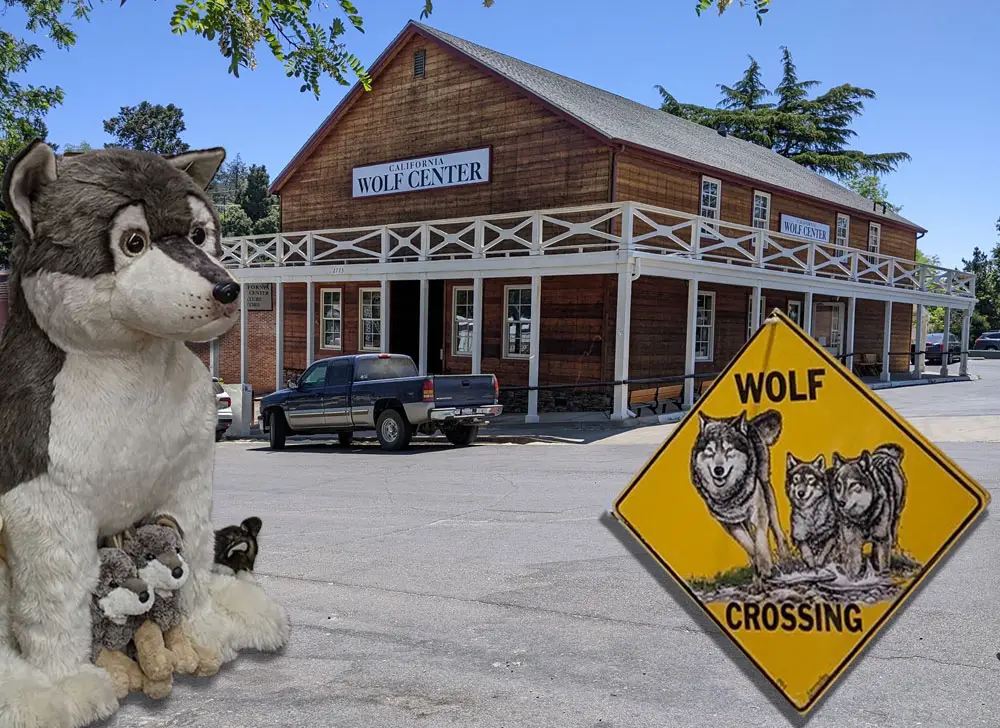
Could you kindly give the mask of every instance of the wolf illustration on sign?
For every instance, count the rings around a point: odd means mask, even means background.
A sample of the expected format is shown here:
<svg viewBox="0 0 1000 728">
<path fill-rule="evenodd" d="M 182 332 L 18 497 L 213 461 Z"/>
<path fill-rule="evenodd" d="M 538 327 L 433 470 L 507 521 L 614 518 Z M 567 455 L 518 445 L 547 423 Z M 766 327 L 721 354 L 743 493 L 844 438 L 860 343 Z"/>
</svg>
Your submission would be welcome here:
<svg viewBox="0 0 1000 728">
<path fill-rule="evenodd" d="M 747 552 L 754 570 L 754 582 L 758 586 L 773 573 L 774 565 L 768 536 L 773 533 L 780 559 L 788 558 L 788 545 L 779 520 L 770 470 L 770 448 L 780 435 L 782 423 L 780 412 L 768 409 L 749 420 L 745 411 L 734 417 L 713 418 L 699 411 L 700 429 L 691 452 L 690 467 L 691 479 L 712 515 Z"/>
<path fill-rule="evenodd" d="M 800 460 L 789 452 L 786 461 L 785 487 L 791 506 L 791 536 L 805 563 L 811 570 L 826 565 L 837 541 L 838 527 L 825 460 L 822 454 L 811 461 Z"/>
<path fill-rule="evenodd" d="M 857 458 L 845 459 L 838 452 L 833 455 L 831 479 L 832 493 L 840 529 L 840 543 L 844 569 L 849 577 L 856 578 L 862 574 L 864 566 L 863 548 L 866 542 L 871 544 L 871 561 L 878 575 L 888 573 L 892 551 L 898 544 L 898 532 L 900 517 L 905 504 L 906 479 L 902 469 L 903 449 L 896 444 L 883 444 L 872 451 L 864 450 Z"/>
</svg>

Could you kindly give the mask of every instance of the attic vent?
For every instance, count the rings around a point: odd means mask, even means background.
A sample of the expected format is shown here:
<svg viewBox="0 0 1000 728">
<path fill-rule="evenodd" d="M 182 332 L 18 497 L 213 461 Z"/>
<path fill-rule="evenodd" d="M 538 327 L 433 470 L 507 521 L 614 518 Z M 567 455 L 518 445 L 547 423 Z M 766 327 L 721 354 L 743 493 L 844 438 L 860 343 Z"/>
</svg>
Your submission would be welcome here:
<svg viewBox="0 0 1000 728">
<path fill-rule="evenodd" d="M 414 52 L 413 72 L 415 78 L 421 78 L 425 76 L 425 68 L 426 52 L 423 48 Z"/>
</svg>

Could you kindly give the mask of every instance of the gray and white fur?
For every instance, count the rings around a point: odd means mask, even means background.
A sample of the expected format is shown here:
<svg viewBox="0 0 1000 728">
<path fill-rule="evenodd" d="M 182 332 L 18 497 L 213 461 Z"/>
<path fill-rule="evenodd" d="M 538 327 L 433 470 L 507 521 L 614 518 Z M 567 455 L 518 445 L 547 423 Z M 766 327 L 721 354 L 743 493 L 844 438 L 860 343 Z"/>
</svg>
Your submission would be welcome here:
<svg viewBox="0 0 1000 728">
<path fill-rule="evenodd" d="M 190 573 L 182 552 L 183 548 L 181 537 L 177 530 L 168 526 L 155 524 L 146 524 L 125 530 L 121 548 L 132 560 L 136 567 L 139 578 L 154 590 L 157 599 L 147 616 L 154 621 L 161 631 L 165 632 L 180 623 L 182 616 L 175 593 L 186 583 Z"/>
<path fill-rule="evenodd" d="M 100 576 L 91 601 L 92 634 L 93 638 L 91 659 L 95 660 L 102 648 L 125 654 L 140 624 L 156 603 L 155 595 L 148 585 L 139 577 L 133 559 L 121 549 L 108 547 L 99 549 L 100 567 Z"/>
<path fill-rule="evenodd" d="M 838 526 L 824 456 L 820 455 L 812 461 L 802 461 L 789 452 L 786 461 L 786 473 L 785 477 L 786 491 L 791 507 L 791 537 L 807 566 L 813 570 L 826 565 L 830 560 L 837 542 Z"/>
<path fill-rule="evenodd" d="M 164 513 L 185 525 L 185 544 L 191 575 L 178 595 L 192 641 L 231 660 L 237 645 L 251 644 L 262 650 L 279 649 L 288 639 L 287 614 L 267 597 L 235 600 L 225 597 L 238 581 L 211 574 L 214 535 L 211 518 L 216 408 L 209 372 L 184 342 L 210 341 L 228 331 L 238 319 L 238 285 L 221 263 L 220 222 L 204 191 L 226 156 L 222 148 L 194 151 L 170 157 L 118 149 L 97 150 L 58 161 L 48 145 L 36 140 L 8 163 L 1 192 L 15 226 L 8 320 L 0 338 L 0 412 L 0 516 L 4 523 L 12 587 L 11 624 L 23 657 L 46 677 L 36 687 L 2 695 L 0 709 L 18 717 L 51 696 L 46 680 L 55 683 L 76 727 L 110 716 L 119 705 L 107 673 L 91 664 L 90 593 L 99 578 L 98 539 L 119 533 L 148 513 Z M 11 728 L 29 724 L 15 716 Z"/>
</svg>

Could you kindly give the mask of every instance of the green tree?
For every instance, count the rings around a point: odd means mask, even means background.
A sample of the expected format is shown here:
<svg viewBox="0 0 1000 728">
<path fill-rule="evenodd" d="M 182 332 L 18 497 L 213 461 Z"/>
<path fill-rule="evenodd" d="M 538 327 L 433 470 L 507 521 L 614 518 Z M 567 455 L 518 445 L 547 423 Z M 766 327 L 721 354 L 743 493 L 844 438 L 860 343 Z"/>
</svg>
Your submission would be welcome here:
<svg viewBox="0 0 1000 728">
<path fill-rule="evenodd" d="M 68 144 L 64 146 L 64 153 L 73 153 L 77 154 L 92 151 L 91 145 L 87 141 L 83 141 L 78 144 Z"/>
<path fill-rule="evenodd" d="M 273 203 L 268 193 L 269 177 L 265 167 L 261 165 L 251 165 L 248 171 L 245 188 L 239 202 L 250 219 L 255 222 L 264 218 L 269 214 L 269 209 Z"/>
<path fill-rule="evenodd" d="M 902 206 L 896 205 L 888 201 L 887 191 L 879 176 L 875 174 L 856 173 L 845 181 L 847 187 L 880 205 L 884 205 L 887 210 L 898 213 L 902 210 Z"/>
<path fill-rule="evenodd" d="M 209 187 L 209 192 L 215 205 L 219 210 L 230 204 L 238 204 L 245 190 L 248 170 L 246 163 L 242 159 L 238 152 L 235 156 L 226 160 Z"/>
<path fill-rule="evenodd" d="M 734 4 L 734 0 L 697 0 L 696 11 L 698 15 L 716 5 L 719 15 L 724 14 L 726 10 Z M 764 15 L 768 12 L 770 0 L 735 0 L 739 7 L 744 7 L 751 4 L 754 7 L 756 18 L 759 24 L 762 24 Z"/>
<path fill-rule="evenodd" d="M 814 171 L 845 181 L 857 175 L 881 175 L 895 170 L 900 163 L 910 159 L 909 153 L 901 152 L 868 154 L 848 147 L 856 133 L 851 127 L 853 120 L 862 114 L 865 100 L 876 98 L 873 90 L 842 83 L 810 99 L 809 90 L 819 82 L 812 80 L 800 80 L 790 52 L 782 46 L 782 78 L 774 91 L 766 89 L 757 62 L 751 56 L 750 64 L 739 81 L 731 87 L 720 84 L 722 99 L 716 108 L 681 103 L 661 85 L 655 86 L 661 96 L 661 110 L 766 147 Z"/>
<path fill-rule="evenodd" d="M 253 234 L 257 235 L 272 234 L 277 234 L 280 230 L 280 209 L 278 205 L 271 205 L 267 215 L 253 222 Z"/>
<path fill-rule="evenodd" d="M 221 233 L 223 237 L 244 237 L 254 234 L 254 224 L 240 205 L 232 204 L 223 209 L 220 214 Z"/>
<path fill-rule="evenodd" d="M 181 140 L 180 135 L 186 128 L 183 119 L 183 111 L 173 104 L 163 105 L 154 105 L 147 101 L 143 101 L 135 107 L 121 106 L 118 115 L 103 122 L 104 131 L 115 139 L 114 143 L 104 144 L 105 148 L 121 147 L 164 155 L 181 153 L 189 150 L 189 145 Z"/>
</svg>

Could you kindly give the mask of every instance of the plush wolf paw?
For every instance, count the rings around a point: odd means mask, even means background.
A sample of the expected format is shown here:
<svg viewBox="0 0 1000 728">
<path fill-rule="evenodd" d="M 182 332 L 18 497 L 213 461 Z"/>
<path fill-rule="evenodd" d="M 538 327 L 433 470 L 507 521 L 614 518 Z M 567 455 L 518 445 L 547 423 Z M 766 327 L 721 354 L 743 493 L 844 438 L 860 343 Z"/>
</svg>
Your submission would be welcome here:
<svg viewBox="0 0 1000 728">
<path fill-rule="evenodd" d="M 210 677 L 218 673 L 221 666 L 221 661 L 217 652 L 213 650 L 195 645 L 193 648 L 197 656 L 197 665 L 193 674 L 199 677 Z"/>
<path fill-rule="evenodd" d="M 147 620 L 137 630 L 134 639 L 138 663 L 147 678 L 154 681 L 164 681 L 173 675 L 175 663 L 175 655 L 166 647 L 163 634 L 155 622 Z"/>
<path fill-rule="evenodd" d="M 164 633 L 164 641 L 166 648 L 172 652 L 175 658 L 174 673 L 188 675 L 193 674 L 199 669 L 200 657 L 181 625 L 176 625 Z"/>
<path fill-rule="evenodd" d="M 56 690 L 61 693 L 64 701 L 68 704 L 71 728 L 79 728 L 104 719 L 115 713 L 119 706 L 115 691 L 115 687 L 107 671 L 94 665 L 83 665 L 75 673 L 61 679 L 56 685 Z"/>
<path fill-rule="evenodd" d="M 173 681 L 172 674 L 165 679 L 161 680 L 153 680 L 145 676 L 142 682 L 142 690 L 146 697 L 154 700 L 158 700 L 168 697 L 172 691 Z"/>
<path fill-rule="evenodd" d="M 28 674 L 12 676 L 4 675 L 0 682 L 0 726 L 7 728 L 71 728 L 74 724 L 70 711 L 70 707 L 65 698 L 42 674 L 32 675 Z"/>
</svg>

